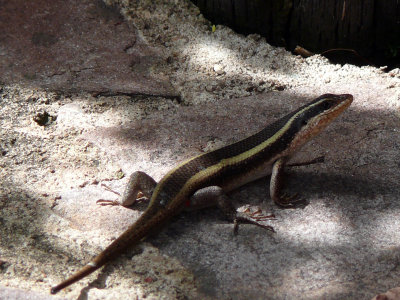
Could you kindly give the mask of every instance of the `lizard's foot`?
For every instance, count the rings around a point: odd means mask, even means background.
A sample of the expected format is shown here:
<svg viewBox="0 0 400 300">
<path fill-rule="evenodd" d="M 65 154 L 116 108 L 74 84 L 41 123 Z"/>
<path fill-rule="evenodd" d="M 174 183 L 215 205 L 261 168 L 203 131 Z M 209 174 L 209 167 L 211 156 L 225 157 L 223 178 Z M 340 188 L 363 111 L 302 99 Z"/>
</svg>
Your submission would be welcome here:
<svg viewBox="0 0 400 300">
<path fill-rule="evenodd" d="M 248 215 L 250 217 L 257 221 L 264 221 L 270 219 L 276 219 L 274 214 L 272 214 L 266 215 L 262 213 L 262 209 L 261 208 L 257 208 L 253 213 L 249 207 L 242 212 Z"/>
<path fill-rule="evenodd" d="M 101 183 L 101 186 L 105 188 L 106 190 L 111 192 L 119 196 L 120 196 L 122 195 L 118 192 L 114 190 L 107 185 L 103 183 Z"/>
<path fill-rule="evenodd" d="M 262 210 L 258 208 L 256 211 L 252 212 L 251 211 L 249 207 L 242 212 L 236 212 L 236 214 L 234 218 L 234 233 L 236 234 L 238 233 L 238 229 L 239 223 L 252 224 L 268 230 L 274 232 L 275 232 L 274 228 L 271 226 L 264 224 L 263 222 L 267 220 L 274 219 L 275 219 L 275 215 L 271 214 L 267 215 L 262 213 Z"/>
<path fill-rule="evenodd" d="M 117 201 L 119 200 L 110 200 L 100 199 L 96 201 L 96 204 L 103 206 L 115 206 L 122 205 Z M 103 183 L 101 183 L 101 186 L 105 188 L 106 190 L 115 194 L 119 196 L 121 196 L 122 195 L 118 192 L 114 190 L 105 184 Z"/>
<path fill-rule="evenodd" d="M 121 206 L 119 205 L 125 206 L 122 204 L 117 200 L 112 200 L 100 199 L 96 201 L 96 205 L 97 204 L 101 206 Z M 135 204 L 148 201 L 148 198 L 144 196 L 143 195 L 143 194 L 139 192 L 138 194 L 138 198 L 136 198 L 134 203 L 129 205 L 129 207 L 132 206 L 136 205 Z"/>
<path fill-rule="evenodd" d="M 306 202 L 306 200 L 302 198 L 301 199 L 298 193 L 297 193 L 290 195 L 289 195 L 285 193 L 278 198 L 280 199 L 274 202 L 279 206 L 283 208 L 294 208 L 300 204 L 304 205 Z"/>
<path fill-rule="evenodd" d="M 112 200 L 100 199 L 96 201 L 96 205 L 97 204 L 101 206 L 118 206 L 123 205 L 121 206 L 129 207 L 134 205 L 137 203 L 144 202 L 148 200 L 148 198 L 140 191 L 138 191 L 136 197 L 133 202 L 131 201 L 127 204 L 120 203 L 122 202 L 118 200 Z M 108 186 L 102 182 L 101 186 L 105 188 L 106 190 L 116 194 L 120 196 L 121 199 L 121 194 L 118 192 L 112 189 Z"/>
</svg>

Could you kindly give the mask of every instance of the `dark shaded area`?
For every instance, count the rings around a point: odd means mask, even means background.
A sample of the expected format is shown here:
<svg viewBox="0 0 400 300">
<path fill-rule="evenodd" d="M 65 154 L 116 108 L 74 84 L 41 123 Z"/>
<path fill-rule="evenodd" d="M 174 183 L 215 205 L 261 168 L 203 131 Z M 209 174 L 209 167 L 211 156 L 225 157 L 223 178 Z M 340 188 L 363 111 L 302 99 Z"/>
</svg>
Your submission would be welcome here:
<svg viewBox="0 0 400 300">
<path fill-rule="evenodd" d="M 276 46 L 284 46 L 289 50 L 293 50 L 298 45 L 312 52 L 321 53 L 331 50 L 327 57 L 337 63 L 350 63 L 358 65 L 374 64 L 379 65 L 387 65 L 391 68 L 400 67 L 400 3 L 395 0 L 378 1 L 374 0 L 358 0 L 354 1 L 338 0 L 321 1 L 283 0 L 275 1 L 271 0 L 263 1 L 252 0 L 248 1 L 240 0 L 236 1 L 226 0 L 192 0 L 212 23 L 226 25 L 243 34 L 258 33 L 266 38 L 269 43 Z M 355 51 L 345 51 L 341 49 L 351 49 Z"/>
<path fill-rule="evenodd" d="M 118 8 L 106 6 L 101 0 L 69 1 L 28 1 L 17 0 L 13 1 L 0 1 L 0 83 L 16 83 L 26 86 L 47 88 L 51 90 L 68 91 L 85 91 L 97 94 L 133 94 L 177 96 L 167 79 L 159 77 L 155 69 L 164 63 L 161 53 L 147 45 L 138 35 L 137 29 L 132 25 L 124 20 Z"/>
</svg>

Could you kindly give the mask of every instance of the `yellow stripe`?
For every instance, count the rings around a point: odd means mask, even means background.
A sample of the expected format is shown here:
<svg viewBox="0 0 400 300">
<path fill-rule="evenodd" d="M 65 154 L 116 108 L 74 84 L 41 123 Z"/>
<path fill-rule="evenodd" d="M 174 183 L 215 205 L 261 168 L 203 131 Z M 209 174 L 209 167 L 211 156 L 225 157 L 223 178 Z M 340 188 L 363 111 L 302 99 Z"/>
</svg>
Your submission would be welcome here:
<svg viewBox="0 0 400 300">
<path fill-rule="evenodd" d="M 297 118 L 297 116 L 301 114 L 305 111 L 312 107 L 313 107 L 326 100 L 327 99 L 323 99 L 311 105 L 306 107 L 292 116 L 284 126 L 271 137 L 265 141 L 249 150 L 238 155 L 230 158 L 221 160 L 220 164 L 224 166 L 233 165 L 239 163 L 244 160 L 260 152 L 264 149 L 278 140 L 288 129 L 293 122 L 293 120 Z"/>
<path fill-rule="evenodd" d="M 156 186 L 156 187 L 153 192 L 151 199 L 155 199 L 164 183 L 170 176 L 172 174 L 178 169 L 182 166 L 186 164 L 200 156 L 205 155 L 208 153 L 204 153 L 193 157 L 184 161 L 176 166 L 172 169 L 160 180 Z M 207 170 L 206 168 L 205 170 Z"/>
<path fill-rule="evenodd" d="M 290 118 L 286 124 L 270 138 L 253 148 L 236 156 L 222 160 L 218 163 L 207 168 L 197 173 L 193 176 L 187 180 L 185 184 L 179 192 L 176 197 L 178 198 L 183 196 L 187 189 L 187 187 L 204 178 L 210 176 L 210 174 L 214 174 L 219 171 L 224 167 L 237 164 L 246 159 L 250 157 L 255 155 L 270 145 L 278 140 L 287 130 L 293 122 L 294 119 L 305 111 L 317 105 L 326 100 L 327 99 L 321 99 L 321 100 L 311 105 L 306 107 L 298 112 Z M 163 181 L 172 173 L 178 168 L 184 164 L 198 157 L 197 156 L 172 169 L 163 179 L 157 187 L 154 192 L 155 195 L 161 186 Z"/>
</svg>

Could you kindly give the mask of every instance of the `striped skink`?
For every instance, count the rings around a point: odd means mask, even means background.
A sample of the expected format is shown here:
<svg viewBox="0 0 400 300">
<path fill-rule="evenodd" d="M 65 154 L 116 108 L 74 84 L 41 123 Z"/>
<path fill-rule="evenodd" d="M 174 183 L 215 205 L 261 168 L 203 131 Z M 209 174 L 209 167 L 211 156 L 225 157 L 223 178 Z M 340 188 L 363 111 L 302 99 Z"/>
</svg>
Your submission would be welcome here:
<svg viewBox="0 0 400 300">
<path fill-rule="evenodd" d="M 237 212 L 226 193 L 247 183 L 271 174 L 270 189 L 271 198 L 280 207 L 293 207 L 298 200 L 294 197 L 283 197 L 280 192 L 283 181 L 283 170 L 286 163 L 294 153 L 315 136 L 346 109 L 353 102 L 353 96 L 348 94 L 339 95 L 325 94 L 274 122 L 255 134 L 237 142 L 219 149 L 196 156 L 180 164 L 171 170 L 157 183 L 148 175 L 142 172 L 133 172 L 122 198 L 122 206 L 128 206 L 132 204 L 140 197 L 145 197 L 150 200 L 147 208 L 140 218 L 89 263 L 70 277 L 50 290 L 54 294 L 98 269 L 129 247 L 137 244 L 150 234 L 161 230 L 170 219 L 186 208 L 197 208 L 215 205 L 219 206 L 230 220 L 234 221 L 236 230 L 238 223 L 250 223 L 273 230 L 268 226 L 264 225 L 257 219 L 244 213 Z"/>
</svg>

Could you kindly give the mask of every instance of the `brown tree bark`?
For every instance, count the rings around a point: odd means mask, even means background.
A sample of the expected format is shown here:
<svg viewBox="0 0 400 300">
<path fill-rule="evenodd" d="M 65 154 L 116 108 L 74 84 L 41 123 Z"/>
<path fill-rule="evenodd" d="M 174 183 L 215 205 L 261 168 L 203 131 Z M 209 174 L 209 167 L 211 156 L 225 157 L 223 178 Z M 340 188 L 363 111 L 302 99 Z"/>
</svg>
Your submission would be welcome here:
<svg viewBox="0 0 400 300">
<path fill-rule="evenodd" d="M 269 43 L 279 46 L 284 46 L 291 50 L 299 45 L 313 52 L 322 52 L 330 49 L 341 48 L 352 49 L 356 51 L 362 56 L 369 59 L 385 59 L 391 61 L 400 60 L 400 1 L 395 0 L 259 0 L 192 0 L 213 24 L 224 24 L 243 34 L 258 33 L 265 37 Z"/>
</svg>

